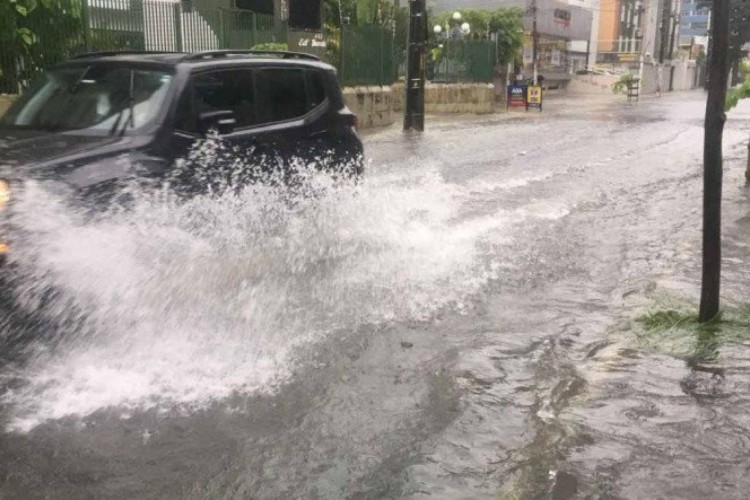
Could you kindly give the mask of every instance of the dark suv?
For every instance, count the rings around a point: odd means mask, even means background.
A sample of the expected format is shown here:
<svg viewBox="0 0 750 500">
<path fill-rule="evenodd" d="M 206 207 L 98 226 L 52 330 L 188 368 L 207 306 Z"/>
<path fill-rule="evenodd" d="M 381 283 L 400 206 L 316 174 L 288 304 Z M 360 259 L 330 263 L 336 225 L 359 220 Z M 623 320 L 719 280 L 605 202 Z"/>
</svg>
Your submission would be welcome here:
<svg viewBox="0 0 750 500">
<path fill-rule="evenodd" d="M 236 154 L 244 156 L 245 164 L 274 163 L 263 168 L 289 167 L 298 158 L 302 163 L 358 176 L 362 173 L 362 145 L 356 133 L 356 118 L 345 105 L 334 68 L 311 55 L 283 52 L 239 51 L 214 51 L 194 54 L 170 53 L 119 52 L 84 54 L 48 70 L 39 81 L 12 106 L 0 121 L 0 178 L 53 178 L 86 191 L 106 191 L 124 179 L 142 177 L 159 179 L 168 176 L 177 159 L 186 157 L 192 148 L 212 130 Z"/>
<path fill-rule="evenodd" d="M 238 156 L 240 165 L 254 173 L 230 176 L 239 185 L 262 178 L 264 170 L 282 171 L 282 181 L 298 178 L 287 174 L 298 167 L 325 169 L 355 177 L 362 174 L 363 148 L 356 131 L 356 118 L 345 105 L 334 68 L 311 55 L 282 52 L 237 51 L 214 51 L 201 53 L 97 53 L 81 55 L 46 71 L 28 92 L 21 96 L 0 120 L 0 211 L 13 197 L 11 191 L 26 180 L 35 179 L 64 183 L 77 194 L 74 198 L 95 209 L 118 193 L 120 187 L 134 180 L 160 184 L 165 180 L 191 194 L 207 190 L 211 180 L 211 171 L 192 175 L 190 161 L 183 161 L 205 141 L 217 139 L 233 157 L 201 162 L 211 168 L 224 159 L 236 170 Z M 0 262 L 7 251 L 6 242 L 0 233 Z"/>
</svg>

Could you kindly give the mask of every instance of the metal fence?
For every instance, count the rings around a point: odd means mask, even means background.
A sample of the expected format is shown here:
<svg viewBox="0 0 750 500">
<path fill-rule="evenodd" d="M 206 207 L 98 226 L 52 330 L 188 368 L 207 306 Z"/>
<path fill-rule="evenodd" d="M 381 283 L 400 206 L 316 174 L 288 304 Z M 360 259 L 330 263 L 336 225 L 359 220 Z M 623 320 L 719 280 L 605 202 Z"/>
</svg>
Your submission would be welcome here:
<svg viewBox="0 0 750 500">
<path fill-rule="evenodd" d="M 494 72 L 496 64 L 496 48 L 494 42 L 487 40 L 456 40 L 443 42 L 441 50 L 432 53 L 439 54 L 437 58 L 431 61 L 428 67 L 428 79 L 437 82 L 477 82 L 488 83 L 493 81 Z"/>
<path fill-rule="evenodd" d="M 116 49 L 181 51 L 191 52 L 204 50 L 249 48 L 259 43 L 274 42 L 287 43 L 287 27 L 272 16 L 256 14 L 249 11 L 233 10 L 205 6 L 199 9 L 185 2 L 174 3 L 156 0 L 83 0 L 84 24 L 89 50 Z"/>
<path fill-rule="evenodd" d="M 244 10 L 233 10 L 216 7 L 210 0 L 185 0 L 178 2 L 159 0 L 60 0 L 61 8 L 55 3 L 52 10 L 39 1 L 37 8 L 21 20 L 25 29 L 34 34 L 31 44 L 22 43 L 20 37 L 15 43 L 0 43 L 0 93 L 15 93 L 25 86 L 39 71 L 79 53 L 91 51 L 130 50 L 178 51 L 192 52 L 221 49 L 248 49 L 260 43 L 288 43 L 287 24 L 271 16 L 258 14 Z"/>
<path fill-rule="evenodd" d="M 210 0 L 184 0 L 180 1 L 152 0 L 58 0 L 54 11 L 39 2 L 38 7 L 22 20 L 35 37 L 31 45 L 0 43 L 0 93 L 15 93 L 27 85 L 39 71 L 79 53 L 93 51 L 128 50 L 179 51 L 191 52 L 222 49 L 248 49 L 260 43 L 288 43 L 289 33 L 286 23 L 271 16 L 258 14 L 248 11 L 219 8 Z M 334 30 L 326 34 L 328 45 L 326 60 L 338 67 L 340 80 L 345 85 L 389 85 L 395 81 L 403 54 L 394 54 L 393 30 L 378 26 L 348 26 L 341 30 Z"/>
<path fill-rule="evenodd" d="M 333 62 L 338 66 L 340 80 L 346 85 L 390 85 L 395 81 L 397 69 L 395 63 L 393 33 L 378 26 L 365 26 L 363 27 L 347 27 L 340 33 L 340 45 L 339 60 Z"/>
</svg>

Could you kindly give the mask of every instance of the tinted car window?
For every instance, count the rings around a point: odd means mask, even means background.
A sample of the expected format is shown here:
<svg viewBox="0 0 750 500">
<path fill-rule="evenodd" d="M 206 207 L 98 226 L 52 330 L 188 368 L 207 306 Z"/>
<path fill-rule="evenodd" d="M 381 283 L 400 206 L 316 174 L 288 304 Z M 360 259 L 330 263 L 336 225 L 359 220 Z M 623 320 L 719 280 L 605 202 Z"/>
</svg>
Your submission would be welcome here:
<svg viewBox="0 0 750 500">
<path fill-rule="evenodd" d="M 323 82 L 323 78 L 320 72 L 316 71 L 308 71 L 308 80 L 310 92 L 309 110 L 313 109 L 325 101 L 326 97 L 325 87 Z"/>
<path fill-rule="evenodd" d="M 272 123 L 301 117 L 309 111 L 305 80 L 305 71 L 301 69 L 269 68 L 256 70 L 256 86 L 258 93 L 258 111 L 259 117 L 263 123 Z"/>
<path fill-rule="evenodd" d="M 236 122 L 236 127 L 240 128 L 260 123 L 256 110 L 256 98 L 253 83 L 253 72 L 249 70 L 227 70 L 200 74 L 195 77 L 193 81 L 194 103 L 195 109 L 194 113 L 197 118 L 203 113 L 215 111 L 233 111 Z M 195 131 L 195 124 L 192 124 L 190 130 Z"/>
</svg>

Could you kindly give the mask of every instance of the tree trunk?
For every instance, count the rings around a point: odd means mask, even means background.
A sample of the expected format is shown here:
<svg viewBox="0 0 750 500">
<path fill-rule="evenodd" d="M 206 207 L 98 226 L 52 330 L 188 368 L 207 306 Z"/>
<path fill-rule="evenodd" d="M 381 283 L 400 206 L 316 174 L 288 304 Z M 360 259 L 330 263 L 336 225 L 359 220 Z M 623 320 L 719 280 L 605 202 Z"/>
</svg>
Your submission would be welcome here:
<svg viewBox="0 0 750 500">
<path fill-rule="evenodd" d="M 729 64 L 729 0 L 714 0 L 712 13 L 713 21 L 711 33 L 712 45 L 708 69 L 709 75 L 709 85 L 705 121 L 704 152 L 703 244 L 703 259 L 701 299 L 699 315 L 699 321 L 706 322 L 714 319 L 719 312 L 720 297 L 721 247 L 722 153 L 722 142 L 724 125 L 726 118 L 724 110 L 727 89 Z"/>
<path fill-rule="evenodd" d="M 747 184 L 750 184 L 750 139 L 748 142 L 748 149 L 747 164 L 746 171 L 745 175 Z"/>
</svg>

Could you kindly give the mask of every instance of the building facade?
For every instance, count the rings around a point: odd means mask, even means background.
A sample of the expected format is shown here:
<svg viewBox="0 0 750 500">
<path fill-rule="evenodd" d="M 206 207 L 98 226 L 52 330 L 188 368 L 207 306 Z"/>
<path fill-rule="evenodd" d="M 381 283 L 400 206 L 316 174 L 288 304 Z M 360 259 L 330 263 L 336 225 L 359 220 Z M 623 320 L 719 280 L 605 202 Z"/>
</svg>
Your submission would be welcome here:
<svg viewBox="0 0 750 500">
<path fill-rule="evenodd" d="M 668 58 L 673 19 L 672 12 L 674 8 L 673 0 L 601 0 L 598 30 L 597 51 L 597 64 L 627 64 L 639 61 L 642 55 L 648 61 L 664 55 Z M 663 44 L 665 53 L 661 53 Z"/>
<path fill-rule="evenodd" d="M 680 9 L 680 27 L 679 32 L 681 45 L 690 45 L 693 40 L 697 38 L 699 40 L 707 39 L 710 26 L 711 11 L 710 7 L 710 3 L 705 0 L 683 0 Z"/>
</svg>

